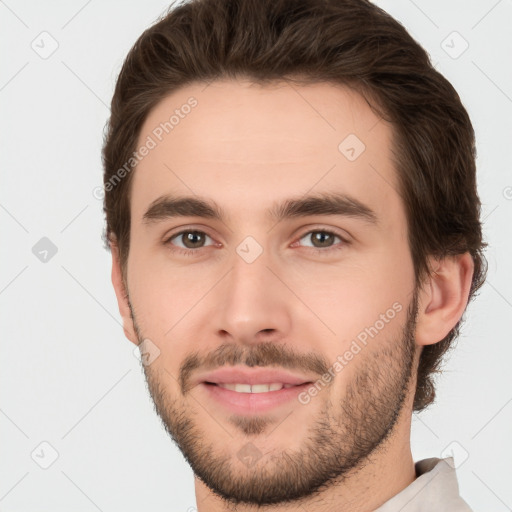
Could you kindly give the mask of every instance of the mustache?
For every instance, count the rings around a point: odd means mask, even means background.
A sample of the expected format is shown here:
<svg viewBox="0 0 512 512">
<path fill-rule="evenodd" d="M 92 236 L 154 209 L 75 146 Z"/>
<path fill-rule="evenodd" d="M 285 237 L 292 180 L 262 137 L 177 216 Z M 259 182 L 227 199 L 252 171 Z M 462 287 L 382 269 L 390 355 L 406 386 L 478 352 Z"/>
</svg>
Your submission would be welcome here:
<svg viewBox="0 0 512 512">
<path fill-rule="evenodd" d="M 225 366 L 245 365 L 249 367 L 278 367 L 296 370 L 301 370 L 308 373 L 312 372 L 320 376 L 326 373 L 329 368 L 327 360 L 323 357 L 313 352 L 302 354 L 285 345 L 272 342 L 261 342 L 252 347 L 242 346 L 235 344 L 223 344 L 213 351 L 203 356 L 196 352 L 186 357 L 179 369 L 179 384 L 183 396 L 189 391 L 192 373 L 197 369 L 212 370 Z"/>
</svg>

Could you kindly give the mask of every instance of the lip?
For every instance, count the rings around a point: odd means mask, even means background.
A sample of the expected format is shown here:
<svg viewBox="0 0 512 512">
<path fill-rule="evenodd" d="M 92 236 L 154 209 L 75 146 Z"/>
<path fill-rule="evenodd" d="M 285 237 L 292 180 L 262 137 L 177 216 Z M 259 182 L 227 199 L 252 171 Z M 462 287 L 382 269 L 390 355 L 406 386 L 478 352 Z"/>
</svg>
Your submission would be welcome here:
<svg viewBox="0 0 512 512">
<path fill-rule="evenodd" d="M 310 377 L 292 373 L 281 369 L 261 368 L 224 367 L 212 372 L 205 373 L 198 376 L 194 383 L 206 396 L 207 400 L 212 400 L 223 407 L 227 411 L 231 413 L 249 415 L 259 414 L 270 411 L 293 401 L 298 401 L 298 395 L 312 384 L 314 379 Z M 275 391 L 260 393 L 242 393 L 226 389 L 216 384 L 237 384 L 235 383 L 251 385 L 277 383 L 287 384 L 293 386 Z"/>
<path fill-rule="evenodd" d="M 295 400 L 298 404 L 298 395 L 307 389 L 311 384 L 310 382 L 275 391 L 271 391 L 264 393 L 242 393 L 226 389 L 214 384 L 203 382 L 198 386 L 206 395 L 207 399 L 213 400 L 220 405 L 227 411 L 231 413 L 247 415 L 254 415 L 268 412 Z"/>
<path fill-rule="evenodd" d="M 199 375 L 195 380 L 195 385 L 206 382 L 217 384 L 221 383 L 226 384 L 251 384 L 249 385 L 262 384 L 279 383 L 297 386 L 306 383 L 311 383 L 314 379 L 307 376 L 292 373 L 281 369 L 264 368 L 228 367 L 224 367 L 217 370 Z"/>
</svg>

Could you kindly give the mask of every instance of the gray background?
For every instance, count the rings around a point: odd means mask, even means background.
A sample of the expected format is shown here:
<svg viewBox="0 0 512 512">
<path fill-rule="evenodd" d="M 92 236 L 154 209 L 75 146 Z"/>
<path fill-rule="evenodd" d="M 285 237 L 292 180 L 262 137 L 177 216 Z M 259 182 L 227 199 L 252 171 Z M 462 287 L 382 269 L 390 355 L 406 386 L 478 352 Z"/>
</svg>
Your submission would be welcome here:
<svg viewBox="0 0 512 512">
<path fill-rule="evenodd" d="M 163 0 L 133 2 L 85 0 L 43 2 L 12 0 L 0 3 L 0 31 L 2 35 L 0 77 L 2 185 L 0 189 L 0 225 L 4 239 L 1 245 L 0 288 L 1 331 L 0 416 L 2 451 L 0 462 L 0 510 L 5 511 L 181 511 L 194 510 L 193 474 L 155 416 L 133 345 L 125 340 L 110 279 L 111 258 L 102 245 L 102 205 L 93 192 L 102 184 L 100 152 L 103 130 L 116 77 L 126 53 L 137 37 L 169 5 Z M 488 281 L 468 310 L 462 335 L 438 382 L 438 402 L 426 412 L 413 416 L 412 448 L 415 459 L 454 454 L 462 494 L 475 511 L 512 511 L 511 471 L 512 437 L 511 335 L 512 291 L 510 221 L 512 217 L 511 131 L 512 97 L 511 37 L 512 1 L 381 0 L 377 3 L 398 18 L 427 50 L 438 69 L 455 85 L 474 123 L 478 146 L 478 174 L 489 260 Z"/>
</svg>

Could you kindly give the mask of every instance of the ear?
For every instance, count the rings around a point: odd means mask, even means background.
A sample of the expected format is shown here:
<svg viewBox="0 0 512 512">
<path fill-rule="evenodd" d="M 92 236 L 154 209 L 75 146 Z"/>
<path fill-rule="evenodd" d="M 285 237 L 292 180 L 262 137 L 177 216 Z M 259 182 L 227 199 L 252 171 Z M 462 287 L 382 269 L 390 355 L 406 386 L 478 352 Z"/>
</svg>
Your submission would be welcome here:
<svg viewBox="0 0 512 512">
<path fill-rule="evenodd" d="M 123 321 L 123 328 L 126 338 L 136 345 L 140 344 L 135 330 L 130 308 L 125 284 L 122 277 L 121 267 L 118 246 L 116 242 L 110 241 L 110 245 L 112 256 L 112 283 L 116 294 L 119 311 Z"/>
<path fill-rule="evenodd" d="M 430 345 L 441 341 L 453 328 L 461 318 L 467 305 L 474 269 L 474 263 L 470 254 L 467 252 L 460 255 L 450 256 L 440 259 L 432 257 L 429 262 L 432 270 L 431 274 L 426 280 L 419 293 L 418 304 L 418 312 L 416 330 L 416 340 L 418 345 Z"/>
</svg>

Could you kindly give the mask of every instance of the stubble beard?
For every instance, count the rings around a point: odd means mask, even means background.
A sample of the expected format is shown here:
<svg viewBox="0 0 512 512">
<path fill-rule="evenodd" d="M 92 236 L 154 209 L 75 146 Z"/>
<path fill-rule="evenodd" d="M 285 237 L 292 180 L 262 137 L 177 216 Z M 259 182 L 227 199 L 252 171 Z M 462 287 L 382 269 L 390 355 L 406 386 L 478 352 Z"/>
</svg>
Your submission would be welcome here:
<svg viewBox="0 0 512 512">
<path fill-rule="evenodd" d="M 413 371 L 415 349 L 414 332 L 416 323 L 417 297 L 414 293 L 399 340 L 381 343 L 382 332 L 374 342 L 383 344 L 382 348 L 371 352 L 347 386 L 341 403 L 334 404 L 327 400 L 313 418 L 299 450 L 276 449 L 260 458 L 253 466 L 241 471 L 237 452 L 250 441 L 257 444 L 259 435 L 267 429 L 270 420 L 263 416 L 250 417 L 233 415 L 228 421 L 248 439 L 233 450 L 233 440 L 226 446 L 219 446 L 209 435 L 209 427 L 199 420 L 197 411 L 204 411 L 201 406 L 191 401 L 186 406 L 183 400 L 170 396 L 165 385 L 171 378 L 168 372 L 143 365 L 147 385 L 156 411 L 168 433 L 200 480 L 227 504 L 246 504 L 259 505 L 288 504 L 319 495 L 332 485 L 339 485 L 347 477 L 356 473 L 392 433 L 406 400 Z M 251 351 L 252 361 L 257 360 L 258 344 Z M 139 339 L 143 338 L 133 317 Z"/>
</svg>

